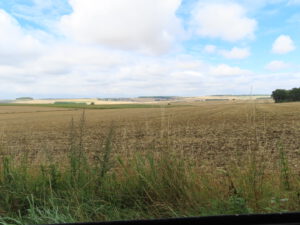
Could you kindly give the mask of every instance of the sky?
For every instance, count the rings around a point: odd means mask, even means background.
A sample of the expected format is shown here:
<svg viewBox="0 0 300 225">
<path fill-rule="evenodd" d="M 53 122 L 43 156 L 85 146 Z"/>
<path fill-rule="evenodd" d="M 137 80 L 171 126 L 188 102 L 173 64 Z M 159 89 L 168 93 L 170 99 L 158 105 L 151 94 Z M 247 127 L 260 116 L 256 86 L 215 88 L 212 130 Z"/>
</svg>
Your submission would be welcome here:
<svg viewBox="0 0 300 225">
<path fill-rule="evenodd" d="M 0 0 L 0 99 L 9 99 L 24 96 L 39 98 L 116 97 L 159 96 L 195 96 L 229 94 L 270 94 L 274 89 L 281 88 L 288 89 L 300 86 L 300 0 L 8 0 Z"/>
</svg>

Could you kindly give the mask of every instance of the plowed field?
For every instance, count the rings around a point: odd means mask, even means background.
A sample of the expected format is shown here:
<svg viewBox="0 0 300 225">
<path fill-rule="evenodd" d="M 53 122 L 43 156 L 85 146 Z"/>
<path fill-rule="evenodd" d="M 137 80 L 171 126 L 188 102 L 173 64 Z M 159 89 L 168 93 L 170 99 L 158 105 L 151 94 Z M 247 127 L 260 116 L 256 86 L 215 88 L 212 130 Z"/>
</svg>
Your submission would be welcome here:
<svg viewBox="0 0 300 225">
<path fill-rule="evenodd" d="M 114 129 L 114 154 L 123 155 L 129 155 L 134 152 L 160 151 L 168 149 L 175 151 L 183 151 L 185 155 L 194 157 L 214 163 L 218 166 L 222 166 L 232 160 L 237 160 L 241 163 L 245 152 L 254 151 L 263 151 L 270 156 L 270 161 L 273 157 L 278 157 L 279 149 L 284 149 L 296 168 L 300 158 L 300 103 L 285 103 L 281 104 L 252 102 L 240 102 L 201 102 L 187 106 L 167 108 L 123 109 L 85 109 L 85 115 L 84 132 L 83 139 L 85 150 L 92 159 L 102 145 L 112 125 Z M 79 109 L 27 106 L 0 106 L 0 126 L 2 154 L 9 154 L 18 155 L 25 152 L 35 164 L 42 161 L 63 159 L 68 151 L 71 130 L 70 126 L 72 118 L 78 131 L 83 110 Z"/>
</svg>

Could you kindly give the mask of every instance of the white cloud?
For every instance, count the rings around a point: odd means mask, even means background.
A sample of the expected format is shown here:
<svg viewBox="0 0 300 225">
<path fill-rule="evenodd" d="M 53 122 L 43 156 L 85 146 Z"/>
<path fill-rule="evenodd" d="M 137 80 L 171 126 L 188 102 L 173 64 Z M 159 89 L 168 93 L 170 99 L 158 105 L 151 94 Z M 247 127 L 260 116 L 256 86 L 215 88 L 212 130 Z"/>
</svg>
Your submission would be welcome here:
<svg viewBox="0 0 300 225">
<path fill-rule="evenodd" d="M 235 3 L 206 3 L 202 4 L 200 0 L 198 5 L 192 13 L 192 18 L 193 18 L 191 23 L 195 30 L 197 34 L 204 37 L 217 38 L 232 42 L 242 40 L 246 38 L 253 38 L 257 23 L 254 19 L 247 17 L 246 11 L 242 6 Z"/>
<path fill-rule="evenodd" d="M 109 49 L 100 47 L 79 45 L 72 43 L 58 41 L 47 47 L 43 47 L 39 57 L 32 60 L 28 60 L 18 66 L 14 65 L 0 65 L 0 88 L 6 96 L 15 96 L 15 97 L 27 95 L 35 97 L 103 97 L 108 96 L 115 97 L 119 96 L 160 95 L 184 95 L 193 96 L 201 94 L 210 94 L 226 92 L 226 88 L 238 83 L 238 78 L 235 82 L 229 81 L 224 85 L 223 76 L 233 76 L 238 77 L 247 73 L 243 70 L 237 67 L 231 67 L 227 65 L 220 65 L 214 66 L 200 60 L 195 57 L 187 55 L 167 56 L 147 56 L 136 53 Z"/>
<path fill-rule="evenodd" d="M 232 67 L 228 65 L 224 64 L 220 64 L 220 65 L 213 67 L 211 67 L 210 72 L 210 74 L 218 76 L 231 76 L 246 75 L 250 75 L 251 73 L 250 71 L 241 69 L 242 68 L 236 67 Z"/>
<path fill-rule="evenodd" d="M 238 47 L 226 50 L 212 45 L 208 45 L 198 51 L 199 54 L 184 55 L 180 53 L 155 56 L 142 54 L 140 52 L 153 52 L 158 53 L 166 51 L 177 39 L 177 34 L 181 35 L 182 29 L 180 22 L 175 13 L 179 0 L 132 0 L 137 6 L 133 9 L 129 4 L 125 10 L 123 2 L 129 2 L 129 0 L 105 0 L 101 1 L 91 0 L 85 1 L 73 0 L 71 4 L 79 4 L 74 8 L 74 12 L 60 21 L 60 26 L 67 28 L 67 39 L 61 38 L 61 32 L 52 37 L 39 31 L 23 27 L 7 13 L 0 9 L 0 88 L 3 94 L 1 98 L 24 96 L 43 97 L 106 97 L 152 95 L 179 95 L 190 96 L 210 94 L 239 93 L 248 93 L 244 90 L 250 90 L 250 84 L 257 82 L 258 87 L 265 92 L 267 82 L 272 88 L 281 85 L 283 73 L 255 74 L 241 67 L 222 64 L 217 64 L 201 60 L 201 50 L 219 55 L 222 50 L 225 57 L 234 58 L 244 58 L 248 52 Z M 285 78 L 285 85 L 293 84 L 300 78 L 298 73 Z M 35 0 L 40 2 L 39 8 L 47 9 L 50 1 Z M 241 39 L 251 37 L 253 32 L 249 33 Z M 251 20 L 244 15 L 239 17 Z M 87 2 L 95 4 L 86 6 Z M 50 29 L 49 33 L 56 33 Z M 147 3 L 145 7 L 141 2 Z M 97 29 L 103 26 L 103 30 Z M 134 12 L 138 9 L 143 11 Z M 114 11 L 114 16 L 110 14 Z"/>
<path fill-rule="evenodd" d="M 228 51 L 229 50 L 220 50 L 219 54 L 220 53 L 223 56 L 228 59 L 244 59 L 248 57 L 249 55 L 250 57 L 250 52 L 248 48 L 239 48 L 236 47 L 232 48 L 232 49 Z"/>
<path fill-rule="evenodd" d="M 172 94 L 187 95 L 185 94 L 195 95 L 203 85 L 205 79 L 203 74 L 207 74 L 207 65 L 199 60 L 187 55 L 169 57 L 167 56 L 146 56 L 136 52 L 119 50 L 103 47 L 99 45 L 86 45 L 59 39 L 41 42 L 35 36 L 38 32 L 31 30 L 25 30 L 8 14 L 0 10 L 0 40 L 0 53 L 2 54 L 0 58 L 0 87 L 4 95 L 0 98 L 15 97 L 27 95 L 35 97 L 79 97 L 126 96 L 149 95 L 162 94 L 167 95 Z M 15 61 L 20 58 L 20 62 Z"/>
<path fill-rule="evenodd" d="M 274 42 L 272 48 L 272 52 L 278 54 L 285 54 L 290 52 L 294 50 L 295 50 L 295 46 L 293 40 L 289 37 L 291 36 L 285 35 L 280 35 Z"/>
<path fill-rule="evenodd" d="M 231 50 L 219 49 L 215 46 L 213 45 L 205 45 L 203 51 L 210 54 L 216 53 L 228 59 L 244 59 L 250 56 L 250 52 L 249 48 L 243 48 L 233 47 Z"/>
<path fill-rule="evenodd" d="M 176 15 L 176 10 L 180 7 L 181 0 L 100 0 L 68 0 L 73 9 L 73 13 L 62 17 L 60 26 L 62 31 L 71 38 L 84 43 L 90 43 L 128 50 L 137 50 L 148 53 L 163 53 L 169 50 L 178 39 L 182 38 L 184 34 L 180 19 Z"/>
<path fill-rule="evenodd" d="M 35 57 L 40 53 L 42 46 L 38 39 L 37 39 L 27 32 L 21 28 L 17 21 L 4 11 L 0 9 L 0 64 L 14 64 L 31 59 Z"/>
<path fill-rule="evenodd" d="M 211 54 L 216 52 L 217 47 L 214 45 L 205 45 L 204 47 L 204 51 L 207 53 Z"/>
<path fill-rule="evenodd" d="M 289 64 L 286 63 L 282 61 L 272 61 L 266 65 L 265 68 L 272 71 L 276 71 L 285 69 L 289 68 Z"/>
</svg>

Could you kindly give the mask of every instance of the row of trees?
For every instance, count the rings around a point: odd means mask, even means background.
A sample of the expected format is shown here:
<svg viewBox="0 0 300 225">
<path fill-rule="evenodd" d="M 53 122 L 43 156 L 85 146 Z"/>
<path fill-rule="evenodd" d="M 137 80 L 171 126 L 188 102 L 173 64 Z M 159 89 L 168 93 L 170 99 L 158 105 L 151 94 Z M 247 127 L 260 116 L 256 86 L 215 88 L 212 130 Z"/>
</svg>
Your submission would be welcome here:
<svg viewBox="0 0 300 225">
<path fill-rule="evenodd" d="M 273 94 L 271 95 L 275 102 L 276 103 L 283 102 L 300 101 L 300 88 L 294 88 L 290 90 L 281 89 L 277 89 L 271 93 Z"/>
</svg>

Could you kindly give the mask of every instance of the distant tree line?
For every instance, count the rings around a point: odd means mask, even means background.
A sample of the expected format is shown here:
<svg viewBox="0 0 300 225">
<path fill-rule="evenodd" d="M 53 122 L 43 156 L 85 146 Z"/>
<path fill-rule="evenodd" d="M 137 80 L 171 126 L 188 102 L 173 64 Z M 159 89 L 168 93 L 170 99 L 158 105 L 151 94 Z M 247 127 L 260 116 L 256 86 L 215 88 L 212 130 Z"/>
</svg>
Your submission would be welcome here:
<svg viewBox="0 0 300 225">
<path fill-rule="evenodd" d="M 33 98 L 31 97 L 18 97 L 20 98 L 16 98 L 16 100 L 33 100 Z"/>
<path fill-rule="evenodd" d="M 140 96 L 137 98 L 149 98 L 160 99 L 164 99 L 168 100 L 173 99 L 178 97 L 175 96 Z"/>
<path fill-rule="evenodd" d="M 272 92 L 272 95 L 271 95 L 275 102 L 276 103 L 285 102 L 300 101 L 300 88 L 294 88 L 290 90 L 281 89 L 277 89 Z"/>
</svg>

